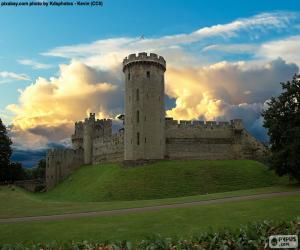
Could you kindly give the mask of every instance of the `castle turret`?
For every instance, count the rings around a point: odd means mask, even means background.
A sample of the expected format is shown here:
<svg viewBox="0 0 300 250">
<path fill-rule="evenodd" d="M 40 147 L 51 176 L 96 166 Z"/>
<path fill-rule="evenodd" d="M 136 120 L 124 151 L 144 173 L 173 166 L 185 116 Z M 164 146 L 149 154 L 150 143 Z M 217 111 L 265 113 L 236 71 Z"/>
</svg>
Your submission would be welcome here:
<svg viewBox="0 0 300 250">
<path fill-rule="evenodd" d="M 166 63 L 164 58 L 155 54 L 139 53 L 138 55 L 132 54 L 125 58 L 123 62 L 123 71 L 125 75 L 125 152 L 124 159 L 127 160 L 152 159 L 160 159 L 164 158 L 165 146 L 165 117 L 164 94 L 164 73 L 166 69 Z"/>
<path fill-rule="evenodd" d="M 83 148 L 83 123 L 80 121 L 75 123 L 75 129 L 74 133 L 71 137 L 72 142 L 72 146 L 74 150 L 81 149 Z"/>
<path fill-rule="evenodd" d="M 93 136 L 95 120 L 95 113 L 90 113 L 90 117 L 85 119 L 84 123 L 83 124 L 83 140 L 84 158 L 84 164 L 91 164 L 92 162 L 93 143 Z"/>
</svg>

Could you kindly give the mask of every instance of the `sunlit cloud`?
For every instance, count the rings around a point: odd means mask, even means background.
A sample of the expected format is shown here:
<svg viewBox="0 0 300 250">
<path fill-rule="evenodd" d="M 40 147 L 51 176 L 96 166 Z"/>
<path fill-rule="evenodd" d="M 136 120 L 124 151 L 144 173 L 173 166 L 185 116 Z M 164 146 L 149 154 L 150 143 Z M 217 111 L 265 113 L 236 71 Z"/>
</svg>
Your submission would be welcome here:
<svg viewBox="0 0 300 250">
<path fill-rule="evenodd" d="M 7 109 L 15 114 L 13 121 L 13 131 L 16 137 L 14 141 L 18 140 L 17 135 L 19 134 L 24 138 L 24 131 L 29 131 L 32 137 L 43 138 L 43 143 L 49 140 L 57 141 L 66 138 L 66 134 L 70 135 L 75 121 L 83 119 L 90 111 L 97 111 L 99 118 L 108 117 L 112 117 L 112 113 L 120 113 L 122 98 L 119 91 L 118 80 L 111 74 L 97 71 L 79 62 L 74 61 L 69 65 L 60 65 L 60 75 L 57 77 L 53 77 L 48 80 L 44 78 L 40 78 L 20 92 L 19 104 L 12 104 L 7 106 Z M 114 84 L 107 81 L 109 79 L 113 80 Z M 37 140 L 30 140 L 36 145 Z"/>
<path fill-rule="evenodd" d="M 227 112 L 224 108 L 224 103 L 230 105 L 238 105 L 242 103 L 263 103 L 269 98 L 280 93 L 281 89 L 280 82 L 291 78 L 299 70 L 296 64 L 288 64 L 280 58 L 263 65 L 255 66 L 251 64 L 249 65 L 245 62 L 235 62 L 237 63 L 221 62 L 205 67 L 173 68 L 169 68 L 166 75 L 166 93 L 171 97 L 176 99 L 176 106 L 172 109 L 167 111 L 167 115 L 179 119 L 195 119 L 199 118 L 210 119 L 215 119 L 220 116 L 224 116 Z"/>
</svg>

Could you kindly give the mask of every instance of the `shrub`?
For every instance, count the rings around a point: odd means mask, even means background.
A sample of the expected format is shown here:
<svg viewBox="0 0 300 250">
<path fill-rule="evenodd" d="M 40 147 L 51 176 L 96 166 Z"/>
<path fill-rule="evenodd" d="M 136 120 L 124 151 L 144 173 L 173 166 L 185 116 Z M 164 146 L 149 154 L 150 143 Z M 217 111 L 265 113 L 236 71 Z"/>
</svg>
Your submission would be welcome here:
<svg viewBox="0 0 300 250">
<path fill-rule="evenodd" d="M 134 244 L 129 241 L 101 242 L 93 241 L 85 241 L 61 243 L 56 242 L 46 243 L 36 243 L 31 245 L 15 244 L 10 245 L 8 244 L 0 245 L 1 250 L 66 250 L 140 250 L 189 250 L 195 249 L 199 250 L 206 249 L 224 249 L 237 250 L 268 249 L 268 240 L 269 236 L 278 234 L 287 235 L 295 234 L 300 236 L 300 217 L 290 222 L 276 222 L 266 221 L 259 223 L 252 223 L 235 230 L 228 230 L 224 229 L 219 232 L 208 232 L 188 238 L 165 238 L 158 235 L 150 237 Z"/>
</svg>

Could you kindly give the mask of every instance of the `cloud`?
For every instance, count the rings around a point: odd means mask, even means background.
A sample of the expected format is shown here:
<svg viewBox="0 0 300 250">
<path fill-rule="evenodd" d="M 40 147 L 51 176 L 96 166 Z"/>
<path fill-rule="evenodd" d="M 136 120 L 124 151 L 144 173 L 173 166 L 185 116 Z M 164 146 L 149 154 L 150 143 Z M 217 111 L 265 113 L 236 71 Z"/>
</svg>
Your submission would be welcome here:
<svg viewBox="0 0 300 250">
<path fill-rule="evenodd" d="M 252 54 L 256 52 L 259 46 L 260 45 L 254 44 L 213 44 L 208 46 L 207 46 L 202 49 L 203 52 L 214 51 L 238 54 L 243 54 L 247 53 Z"/>
<path fill-rule="evenodd" d="M 14 149 L 12 155 L 11 160 L 14 162 L 22 162 L 22 166 L 30 168 L 31 167 L 35 167 L 40 159 L 45 159 L 46 155 L 46 149 L 38 149 L 34 150 L 30 149 Z"/>
<path fill-rule="evenodd" d="M 119 79 L 112 73 L 98 71 L 79 62 L 74 61 L 67 65 L 60 65 L 60 73 L 58 77 L 53 77 L 48 80 L 44 78 L 39 78 L 33 83 L 20 92 L 19 104 L 12 104 L 7 106 L 7 109 L 15 114 L 13 121 L 13 127 L 11 131 L 13 135 L 13 141 L 17 144 L 25 141 L 28 147 L 32 147 L 37 148 L 48 143 L 50 141 L 58 141 L 70 136 L 73 130 L 74 122 L 83 119 L 90 111 L 97 112 L 97 117 L 113 117 L 115 113 L 120 113 L 123 100 L 122 90 L 120 87 Z"/>
<path fill-rule="evenodd" d="M 22 59 L 18 60 L 19 63 L 23 65 L 31 66 L 34 69 L 49 69 L 53 67 L 54 66 L 50 64 L 46 64 L 38 62 L 33 60 L 27 59 Z"/>
<path fill-rule="evenodd" d="M 171 64 L 177 61 L 169 60 L 168 55 L 173 55 L 178 53 L 182 56 L 182 47 L 185 51 L 185 55 L 191 45 L 205 40 L 211 38 L 230 38 L 238 36 L 238 32 L 248 32 L 252 37 L 254 33 L 263 33 L 275 28 L 279 30 L 288 26 L 290 22 L 296 18 L 296 13 L 290 12 L 275 12 L 271 13 L 263 13 L 247 18 L 241 18 L 226 24 L 220 24 L 202 28 L 188 34 L 180 34 L 165 36 L 157 38 L 151 38 L 141 39 L 138 37 L 128 37 L 114 38 L 99 40 L 89 44 L 83 44 L 57 47 L 41 54 L 41 55 L 60 57 L 72 59 L 76 58 L 90 66 L 106 69 L 117 66 L 122 61 L 124 57 L 131 53 L 143 51 L 154 52 L 164 54 L 167 60 Z M 191 53 L 188 57 L 190 63 L 194 64 L 196 56 Z"/>
<path fill-rule="evenodd" d="M 12 72 L 4 71 L 0 71 L 0 84 L 3 83 L 9 82 L 14 80 L 23 81 L 28 81 L 30 80 L 29 76 L 28 76 L 25 74 L 20 74 Z"/>
<path fill-rule="evenodd" d="M 299 70 L 296 64 L 288 64 L 280 58 L 263 65 L 254 66 L 245 62 L 235 62 L 237 63 L 223 62 L 217 63 L 206 67 L 174 68 L 169 68 L 166 75 L 166 93 L 171 97 L 176 99 L 176 107 L 166 112 L 168 115 L 180 119 L 194 119 L 198 117 L 203 117 L 207 119 L 213 119 L 222 113 L 222 101 L 231 104 L 237 105 L 241 103 L 262 103 L 271 96 L 279 94 L 281 90 L 280 82 L 290 79 Z"/>
<path fill-rule="evenodd" d="M 288 62 L 295 63 L 300 67 L 300 53 L 297 52 L 300 51 L 300 34 L 295 36 L 289 36 L 282 39 L 274 39 L 270 41 L 266 41 L 261 43 L 249 43 L 227 44 L 214 44 L 206 46 L 202 49 L 202 52 L 217 53 L 220 57 L 220 52 L 230 55 L 237 54 L 247 54 L 251 55 L 255 62 L 260 61 L 274 60 L 279 57 L 283 58 Z"/>
<path fill-rule="evenodd" d="M 292 62 L 296 63 L 300 66 L 300 35 L 296 36 L 290 36 L 284 39 L 280 39 L 273 41 L 267 42 L 263 44 L 262 45 L 257 52 L 257 56 L 261 58 L 273 59 L 277 57 L 284 57 L 288 62 Z"/>
<path fill-rule="evenodd" d="M 6 109 L 0 109 L 0 117 L 2 120 L 4 124 L 11 124 L 13 118 L 13 114 Z"/>
<path fill-rule="evenodd" d="M 278 95 L 281 91 L 281 87 L 280 82 L 290 79 L 299 70 L 296 64 L 288 64 L 283 60 L 279 58 L 263 65 L 253 65 L 252 63 L 240 62 L 233 63 L 225 62 L 216 63 L 206 67 L 174 68 L 169 68 L 166 75 L 166 93 L 171 97 L 176 99 L 176 106 L 166 111 L 167 116 L 173 117 L 178 120 L 204 119 L 205 120 L 229 120 L 235 118 L 242 118 L 247 129 L 262 140 L 266 141 L 267 137 L 266 132 L 262 125 L 261 113 L 265 102 L 272 96 Z"/>
<path fill-rule="evenodd" d="M 265 103 L 243 103 L 236 105 L 231 105 L 227 103 L 224 103 L 222 107 L 223 111 L 223 115 L 218 117 L 217 120 L 229 120 L 233 119 L 238 118 L 243 120 L 243 123 L 247 130 L 255 137 L 259 139 L 264 142 L 268 142 L 268 138 L 267 131 L 263 126 L 263 118 L 260 113 L 264 110 L 266 101 Z"/>
</svg>

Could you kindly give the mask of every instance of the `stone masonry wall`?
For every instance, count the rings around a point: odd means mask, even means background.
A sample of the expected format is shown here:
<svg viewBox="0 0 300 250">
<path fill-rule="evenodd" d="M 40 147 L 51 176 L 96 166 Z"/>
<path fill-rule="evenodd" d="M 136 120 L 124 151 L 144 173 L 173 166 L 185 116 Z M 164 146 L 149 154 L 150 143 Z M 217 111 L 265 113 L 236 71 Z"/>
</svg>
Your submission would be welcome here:
<svg viewBox="0 0 300 250">
<path fill-rule="evenodd" d="M 124 132 L 122 131 L 120 132 L 112 135 L 110 138 L 106 139 L 102 138 L 98 138 L 93 141 L 93 164 L 97 164 L 103 162 L 116 162 L 123 161 L 124 159 Z"/>
<path fill-rule="evenodd" d="M 234 120 L 230 122 L 200 121 L 177 121 L 167 117 L 165 130 L 166 140 L 166 149 L 164 155 L 166 159 L 200 159 L 207 160 L 230 159 L 256 159 L 261 157 L 266 151 L 266 147 L 252 136 L 243 128 L 241 120 Z M 49 150 L 47 156 L 46 179 L 47 189 L 49 190 L 69 175 L 70 173 L 84 164 L 84 157 L 83 148 L 78 149 L 55 149 Z M 92 164 L 97 164 L 105 162 L 120 162 L 124 160 L 124 130 L 110 136 L 97 137 L 93 141 Z"/>
<path fill-rule="evenodd" d="M 260 158 L 264 153 L 266 149 L 263 145 L 249 134 L 242 126 L 241 120 L 237 119 L 230 122 L 200 121 L 177 121 L 167 117 L 166 124 L 166 147 L 165 158 L 170 159 L 203 159 L 207 160 L 228 159 L 249 159 Z"/>
<path fill-rule="evenodd" d="M 46 164 L 46 186 L 48 190 L 52 188 L 68 176 L 72 172 L 76 169 L 83 165 L 83 150 L 81 149 L 76 150 L 70 149 L 51 149 L 47 151 Z"/>
</svg>

